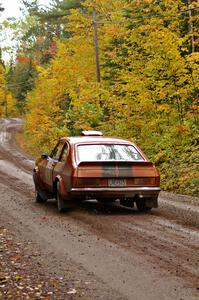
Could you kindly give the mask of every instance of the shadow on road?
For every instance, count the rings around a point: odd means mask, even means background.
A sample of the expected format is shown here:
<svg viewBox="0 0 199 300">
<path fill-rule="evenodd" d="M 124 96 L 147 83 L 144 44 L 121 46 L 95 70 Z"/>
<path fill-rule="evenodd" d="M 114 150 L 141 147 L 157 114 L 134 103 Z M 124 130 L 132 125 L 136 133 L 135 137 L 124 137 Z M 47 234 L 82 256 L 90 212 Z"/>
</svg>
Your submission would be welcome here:
<svg viewBox="0 0 199 300">
<path fill-rule="evenodd" d="M 137 210 L 136 207 L 131 208 L 120 205 L 118 202 L 112 203 L 102 203 L 95 200 L 87 200 L 89 201 L 85 201 L 78 204 L 72 208 L 68 209 L 65 213 L 61 213 L 61 215 L 65 215 L 70 214 L 70 213 L 79 211 L 88 213 L 92 215 L 94 214 L 99 215 L 131 215 L 129 214 L 137 215 L 150 214 L 150 212 L 144 212 L 144 213 Z M 56 200 L 52 199 L 51 199 L 46 202 L 47 203 L 41 204 L 35 204 L 37 205 L 41 205 L 46 208 L 45 209 L 50 211 L 52 212 L 54 211 L 58 213 L 56 214 L 60 214 L 57 210 L 57 205 Z"/>
</svg>

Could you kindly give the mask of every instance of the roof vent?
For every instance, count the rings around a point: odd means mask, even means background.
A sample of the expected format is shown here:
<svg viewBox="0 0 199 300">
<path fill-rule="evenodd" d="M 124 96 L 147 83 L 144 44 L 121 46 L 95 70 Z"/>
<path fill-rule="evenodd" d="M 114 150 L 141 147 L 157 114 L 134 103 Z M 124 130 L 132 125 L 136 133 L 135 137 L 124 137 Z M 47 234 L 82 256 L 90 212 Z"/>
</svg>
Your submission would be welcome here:
<svg viewBox="0 0 199 300">
<path fill-rule="evenodd" d="M 102 132 L 98 131 L 82 131 L 81 134 L 83 136 L 103 136 Z"/>
</svg>

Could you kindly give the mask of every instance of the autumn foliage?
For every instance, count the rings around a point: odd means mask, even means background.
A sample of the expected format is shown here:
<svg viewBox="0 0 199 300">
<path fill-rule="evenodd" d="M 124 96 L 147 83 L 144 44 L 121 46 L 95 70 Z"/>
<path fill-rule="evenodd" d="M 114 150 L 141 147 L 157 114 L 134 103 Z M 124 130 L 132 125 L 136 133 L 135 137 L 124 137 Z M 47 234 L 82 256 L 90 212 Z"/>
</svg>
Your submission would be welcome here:
<svg viewBox="0 0 199 300">
<path fill-rule="evenodd" d="M 132 1 L 123 0 L 113 1 L 98 0 L 94 1 L 88 0 L 82 2 L 81 8 L 71 9 L 64 29 L 69 35 L 64 38 L 55 38 L 48 51 L 53 51 L 50 63 L 37 66 L 38 75 L 35 81 L 35 88 L 28 93 L 26 100 L 26 132 L 27 140 L 31 149 L 48 152 L 54 145 L 59 136 L 79 134 L 82 129 L 93 129 L 102 130 L 104 134 L 124 137 L 138 143 L 159 168 L 162 180 L 162 188 L 182 193 L 198 195 L 199 177 L 199 137 L 198 133 L 199 117 L 198 99 L 199 95 L 199 48 L 197 32 L 198 16 L 194 10 L 191 17 L 187 11 L 186 1 L 176 0 L 154 1 L 150 0 Z M 96 81 L 96 71 L 95 50 L 93 38 L 93 18 L 92 14 L 95 9 L 97 18 L 100 64 L 101 82 Z M 192 52 L 193 40 L 195 48 Z M 190 29 L 190 23 L 195 26 Z M 193 0 L 192 6 L 197 5 Z"/>
<path fill-rule="evenodd" d="M 4 117 L 13 117 L 18 115 L 18 113 L 16 107 L 16 101 L 13 97 L 11 93 L 8 91 L 6 83 L 6 72 L 2 64 L 0 62 L 0 118 Z"/>
</svg>

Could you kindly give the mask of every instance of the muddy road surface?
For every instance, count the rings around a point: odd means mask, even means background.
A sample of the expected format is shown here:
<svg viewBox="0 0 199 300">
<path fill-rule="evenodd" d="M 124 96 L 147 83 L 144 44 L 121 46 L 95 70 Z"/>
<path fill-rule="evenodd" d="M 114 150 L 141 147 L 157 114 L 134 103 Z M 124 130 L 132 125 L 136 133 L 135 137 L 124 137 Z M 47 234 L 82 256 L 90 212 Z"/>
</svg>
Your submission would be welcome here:
<svg viewBox="0 0 199 300">
<path fill-rule="evenodd" d="M 101 206 L 95 202 L 83 204 L 79 207 L 64 214 L 59 214 L 56 207 L 56 202 L 51 200 L 44 204 L 34 203 L 34 188 L 32 180 L 32 171 L 34 163 L 32 159 L 18 148 L 15 143 L 15 133 L 22 127 L 22 121 L 18 119 L 0 119 L 0 225 L 15 234 L 17 240 L 25 245 L 30 244 L 29 255 L 34 259 L 35 269 L 39 265 L 40 273 L 53 274 L 62 278 L 69 272 L 81 283 L 81 293 L 68 294 L 63 285 L 62 293 L 58 295 L 54 294 L 48 299 L 104 299 L 161 300 L 185 300 L 199 299 L 199 247 L 198 212 L 197 199 L 178 196 L 162 193 L 160 197 L 160 207 L 148 213 L 140 213 L 133 209 L 126 209 L 118 205 L 108 206 Z M 36 259 L 34 253 L 38 254 Z"/>
</svg>

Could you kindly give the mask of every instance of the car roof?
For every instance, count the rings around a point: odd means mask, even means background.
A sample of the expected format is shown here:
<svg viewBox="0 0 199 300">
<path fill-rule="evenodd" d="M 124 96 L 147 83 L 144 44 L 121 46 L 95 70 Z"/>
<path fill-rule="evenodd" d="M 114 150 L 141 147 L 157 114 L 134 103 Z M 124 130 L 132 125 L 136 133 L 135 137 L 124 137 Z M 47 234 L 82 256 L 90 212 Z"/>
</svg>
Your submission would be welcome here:
<svg viewBox="0 0 199 300">
<path fill-rule="evenodd" d="M 104 143 L 111 144 L 109 143 L 118 144 L 133 144 L 133 143 L 127 140 L 122 139 L 118 138 L 109 137 L 97 136 L 78 136 L 76 137 L 64 137 L 61 139 L 67 141 L 71 144 L 92 143 Z"/>
</svg>

